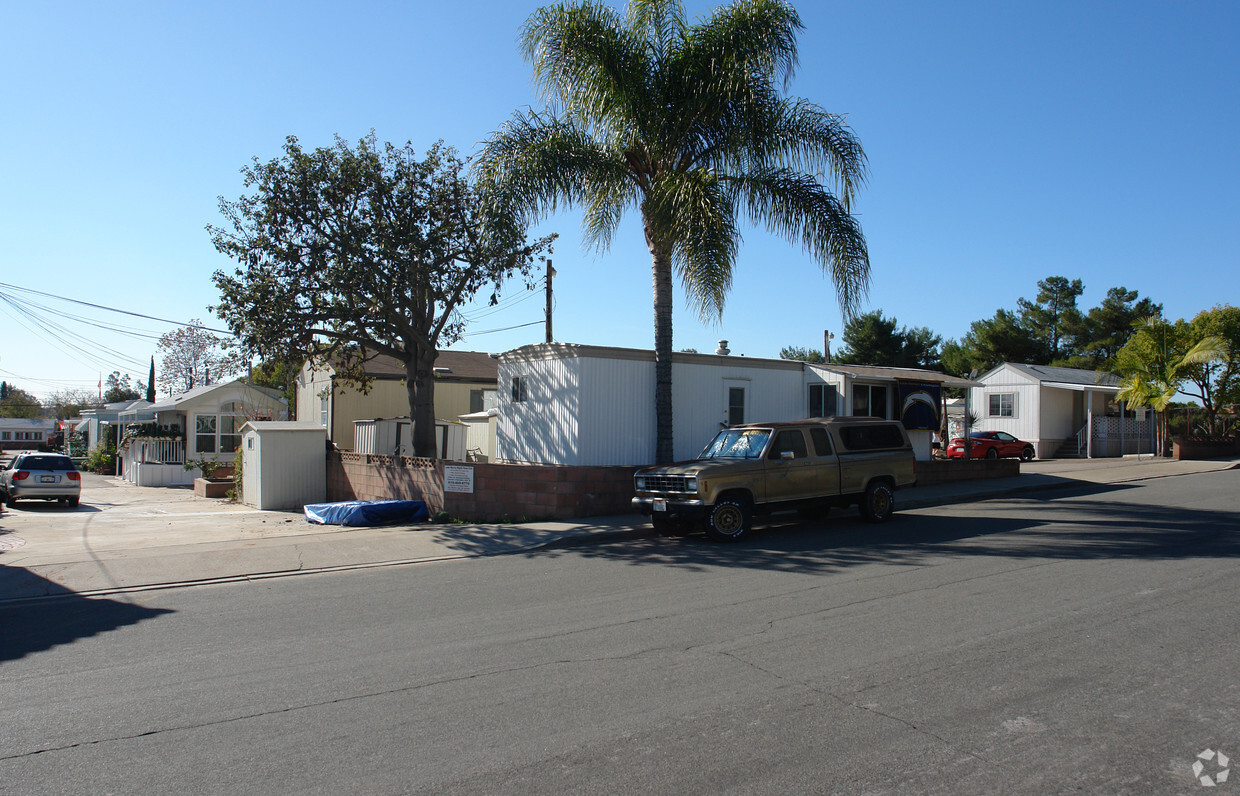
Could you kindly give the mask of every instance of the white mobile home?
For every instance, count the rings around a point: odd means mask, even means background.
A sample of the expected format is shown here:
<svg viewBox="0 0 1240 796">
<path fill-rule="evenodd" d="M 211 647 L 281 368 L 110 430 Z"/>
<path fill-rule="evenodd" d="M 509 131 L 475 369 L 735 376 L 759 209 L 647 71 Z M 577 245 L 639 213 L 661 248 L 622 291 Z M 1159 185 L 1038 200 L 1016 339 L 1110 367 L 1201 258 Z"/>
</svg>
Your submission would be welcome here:
<svg viewBox="0 0 1240 796">
<path fill-rule="evenodd" d="M 498 408 L 497 457 L 500 461 L 579 465 L 645 465 L 655 461 L 654 353 L 646 350 L 550 343 L 525 346 L 499 356 L 500 403 Z M 813 364 L 798 361 L 722 355 L 675 353 L 673 359 L 674 456 L 678 459 L 693 459 L 720 428 L 743 423 L 786 420 L 835 415 L 855 415 L 902 418 L 902 392 L 922 396 L 943 386 L 973 386 L 971 382 L 926 370 Z M 931 430 L 910 431 L 919 459 L 929 459 Z M 908 385 L 927 389 L 907 392 Z"/>
<path fill-rule="evenodd" d="M 1034 444 L 1040 458 L 1063 456 L 1092 458 L 1152 452 L 1151 424 L 1143 414 L 1135 415 L 1113 400 L 1120 389 L 1118 376 L 1100 371 L 1004 362 L 978 378 L 980 385 L 971 390 L 970 408 L 979 419 L 975 429 L 1003 431 Z"/>
</svg>

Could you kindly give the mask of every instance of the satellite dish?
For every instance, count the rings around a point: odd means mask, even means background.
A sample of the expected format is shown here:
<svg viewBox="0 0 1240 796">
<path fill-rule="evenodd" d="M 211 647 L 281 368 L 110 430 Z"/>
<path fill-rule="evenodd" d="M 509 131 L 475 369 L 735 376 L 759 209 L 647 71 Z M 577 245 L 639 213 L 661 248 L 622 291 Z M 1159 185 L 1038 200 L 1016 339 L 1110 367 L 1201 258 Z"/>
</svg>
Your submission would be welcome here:
<svg viewBox="0 0 1240 796">
<path fill-rule="evenodd" d="M 978 374 L 978 370 L 979 369 L 975 368 L 970 371 L 968 378 L 970 380 L 976 380 Z"/>
</svg>

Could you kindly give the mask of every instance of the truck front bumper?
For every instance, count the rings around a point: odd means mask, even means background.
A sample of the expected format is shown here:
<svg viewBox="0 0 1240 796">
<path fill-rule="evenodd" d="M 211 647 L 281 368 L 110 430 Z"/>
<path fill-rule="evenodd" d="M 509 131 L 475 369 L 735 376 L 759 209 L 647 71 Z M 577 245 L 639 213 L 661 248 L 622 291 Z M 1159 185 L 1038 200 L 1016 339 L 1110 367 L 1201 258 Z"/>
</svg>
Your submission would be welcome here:
<svg viewBox="0 0 1240 796">
<path fill-rule="evenodd" d="M 707 512 L 705 504 L 699 499 L 680 498 L 648 497 L 637 496 L 632 499 L 632 507 L 635 512 L 647 516 L 657 513 L 690 517 L 703 515 Z"/>
</svg>

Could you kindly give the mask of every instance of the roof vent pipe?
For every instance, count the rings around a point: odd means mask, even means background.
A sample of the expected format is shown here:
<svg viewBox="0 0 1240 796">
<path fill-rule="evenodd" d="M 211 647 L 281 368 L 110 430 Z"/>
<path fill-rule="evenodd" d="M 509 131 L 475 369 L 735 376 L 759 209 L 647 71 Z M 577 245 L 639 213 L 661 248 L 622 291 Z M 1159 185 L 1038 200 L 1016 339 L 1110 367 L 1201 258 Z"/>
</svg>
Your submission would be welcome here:
<svg viewBox="0 0 1240 796">
<path fill-rule="evenodd" d="M 727 340 L 718 340 L 718 347 L 715 352 L 718 355 L 725 356 L 730 354 L 730 350 L 727 346 L 728 342 Z"/>
</svg>

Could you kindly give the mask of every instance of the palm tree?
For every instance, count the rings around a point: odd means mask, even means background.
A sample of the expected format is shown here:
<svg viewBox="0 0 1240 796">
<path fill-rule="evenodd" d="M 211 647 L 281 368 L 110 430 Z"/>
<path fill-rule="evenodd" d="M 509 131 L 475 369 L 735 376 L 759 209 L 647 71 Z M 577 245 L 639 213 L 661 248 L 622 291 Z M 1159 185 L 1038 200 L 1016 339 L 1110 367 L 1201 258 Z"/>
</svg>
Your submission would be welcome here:
<svg viewBox="0 0 1240 796">
<path fill-rule="evenodd" d="M 1148 406 L 1160 415 L 1158 447 L 1161 455 L 1168 455 L 1169 421 L 1166 409 L 1179 390 L 1190 367 L 1219 359 L 1223 350 L 1223 342 L 1219 337 L 1208 336 L 1194 342 L 1186 338 L 1182 323 L 1170 324 L 1156 316 L 1137 323 L 1128 343 L 1118 351 L 1113 361 L 1113 369 L 1121 378 L 1119 391 L 1115 397 L 1130 406 Z"/>
<path fill-rule="evenodd" d="M 630 0 L 625 15 L 601 3 L 586 0 L 544 6 L 525 21 L 520 40 L 548 110 L 519 112 L 486 142 L 477 164 L 482 182 L 532 220 L 542 220 L 561 205 L 582 208 L 586 240 L 606 250 L 626 210 L 639 209 L 652 262 L 655 328 L 657 461 L 672 460 L 672 277 L 675 272 L 702 319 L 721 317 L 740 241 L 739 217 L 801 244 L 831 277 L 845 318 L 851 317 L 869 287 L 869 262 L 865 239 L 850 207 L 866 176 L 866 159 L 859 142 L 841 118 L 804 99 L 783 96 L 779 86 L 790 81 L 797 61 L 796 34 L 803 27 L 795 10 L 782 0 L 738 0 L 694 24 L 687 24 L 680 0 Z"/>
</svg>

